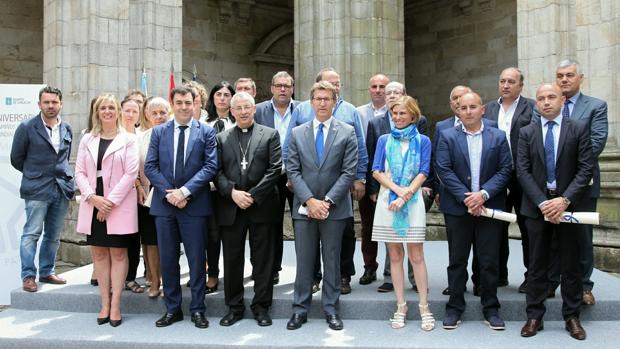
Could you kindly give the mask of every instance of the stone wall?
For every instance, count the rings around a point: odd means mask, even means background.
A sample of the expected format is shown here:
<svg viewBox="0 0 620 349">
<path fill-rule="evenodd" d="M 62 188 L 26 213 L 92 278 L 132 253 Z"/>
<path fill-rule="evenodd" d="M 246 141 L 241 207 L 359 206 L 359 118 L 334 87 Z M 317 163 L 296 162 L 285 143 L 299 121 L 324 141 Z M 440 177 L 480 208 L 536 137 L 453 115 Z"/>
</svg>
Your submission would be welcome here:
<svg viewBox="0 0 620 349">
<path fill-rule="evenodd" d="M 239 77 L 252 77 L 257 83 L 257 100 L 261 101 L 271 97 L 270 88 L 271 78 L 278 70 L 286 70 L 293 75 L 293 12 L 292 3 L 285 1 L 263 1 L 259 2 L 251 0 L 236 1 L 220 0 L 185 0 L 183 4 L 183 76 L 190 79 L 195 64 L 199 80 L 209 89 L 221 80 L 227 80 L 232 83 Z"/>
<path fill-rule="evenodd" d="M 19 2 L 5 1 L 0 2 L 0 58 L 0 82 L 14 84 L 42 84 L 43 58 L 43 5 L 41 0 L 24 0 Z"/>
<path fill-rule="evenodd" d="M 516 0 L 476 0 L 454 1 L 443 0 L 431 1 L 422 0 L 408 3 L 405 7 L 405 53 L 406 85 L 409 94 L 417 97 L 421 104 L 422 112 L 434 122 L 442 119 L 451 113 L 448 104 L 449 94 L 453 86 L 460 84 L 468 85 L 481 94 L 484 102 L 498 97 L 497 80 L 500 72 L 503 68 L 517 64 L 517 29 Z"/>
</svg>

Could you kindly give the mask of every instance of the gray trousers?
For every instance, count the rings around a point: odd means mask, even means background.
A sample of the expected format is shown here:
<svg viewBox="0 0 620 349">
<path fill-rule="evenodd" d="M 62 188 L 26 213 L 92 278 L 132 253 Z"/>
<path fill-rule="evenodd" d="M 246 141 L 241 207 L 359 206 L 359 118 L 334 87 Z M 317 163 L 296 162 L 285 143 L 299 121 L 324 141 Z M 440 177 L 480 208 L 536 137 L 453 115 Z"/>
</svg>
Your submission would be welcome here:
<svg viewBox="0 0 620 349">
<path fill-rule="evenodd" d="M 320 240 L 323 266 L 322 306 L 325 314 L 334 315 L 338 313 L 337 309 L 340 293 L 340 259 L 342 236 L 346 223 L 346 219 L 338 220 L 313 220 L 293 219 L 295 234 L 296 266 L 296 276 L 294 286 L 293 312 L 297 314 L 307 314 L 312 301 L 312 288 L 314 280 L 314 268 L 316 256 L 316 247 Z"/>
</svg>

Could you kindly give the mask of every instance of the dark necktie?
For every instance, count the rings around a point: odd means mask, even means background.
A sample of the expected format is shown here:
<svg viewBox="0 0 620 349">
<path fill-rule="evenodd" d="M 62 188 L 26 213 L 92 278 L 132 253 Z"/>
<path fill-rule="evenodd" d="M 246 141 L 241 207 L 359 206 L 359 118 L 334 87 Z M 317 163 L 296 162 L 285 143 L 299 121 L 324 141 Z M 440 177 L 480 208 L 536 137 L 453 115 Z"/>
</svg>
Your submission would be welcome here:
<svg viewBox="0 0 620 349">
<path fill-rule="evenodd" d="M 318 163 L 320 164 L 322 160 L 323 156 L 324 146 L 324 134 L 323 132 L 324 124 L 320 122 L 319 127 L 315 141 L 315 146 L 317 155 Z"/>
<path fill-rule="evenodd" d="M 175 173 L 174 180 L 175 188 L 179 188 L 183 186 L 184 170 L 184 164 L 185 142 L 185 130 L 189 127 L 184 125 L 178 127 L 179 131 L 175 164 Z"/>
<path fill-rule="evenodd" d="M 546 136 L 544 145 L 546 165 L 547 175 L 547 183 L 552 183 L 556 180 L 555 173 L 555 159 L 554 142 L 554 138 L 552 130 L 556 123 L 555 121 L 549 121 L 546 123 L 547 129 Z"/>
<path fill-rule="evenodd" d="M 570 118 L 570 111 L 569 106 L 571 102 L 570 100 L 566 100 L 564 104 L 563 111 L 562 109 L 562 114 L 563 118 L 567 118 L 566 119 Z"/>
</svg>

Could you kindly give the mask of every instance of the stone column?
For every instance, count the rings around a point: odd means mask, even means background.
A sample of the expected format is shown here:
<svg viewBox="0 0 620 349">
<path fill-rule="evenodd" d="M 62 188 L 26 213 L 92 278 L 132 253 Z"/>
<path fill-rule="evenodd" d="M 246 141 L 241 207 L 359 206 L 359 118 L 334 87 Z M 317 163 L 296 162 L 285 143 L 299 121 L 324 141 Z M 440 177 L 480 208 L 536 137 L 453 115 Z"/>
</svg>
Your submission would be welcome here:
<svg viewBox="0 0 620 349">
<path fill-rule="evenodd" d="M 518 16 L 518 53 L 519 67 L 524 71 L 526 79 L 526 95 L 534 96 L 536 88 L 542 82 L 554 81 L 556 67 L 560 60 L 566 58 L 574 58 L 580 62 L 585 78 L 582 88 L 583 93 L 608 101 L 609 137 L 605 148 L 599 159 L 601 169 L 602 187 L 601 196 L 598 202 L 598 209 L 601 214 L 601 225 L 595 227 L 595 261 L 598 268 L 620 270 L 620 265 L 616 256 L 620 253 L 620 175 L 620 75 L 620 2 L 604 0 L 543 0 L 539 1 L 517 0 Z"/>
<path fill-rule="evenodd" d="M 124 0 L 90 1 L 44 0 L 43 38 L 43 82 L 60 88 L 63 92 L 63 103 L 62 118 L 72 124 L 74 132 L 73 159 L 77 153 L 80 131 L 87 127 L 90 99 L 106 91 L 122 99 L 129 89 L 138 88 L 141 71 L 144 65 L 149 75 L 149 91 L 158 95 L 167 95 L 171 61 L 175 68 L 176 81 L 180 83 L 182 42 L 181 38 L 182 12 L 181 0 Z M 64 260 L 82 265 L 90 260 L 88 249 L 83 246 L 84 237 L 74 231 L 77 214 L 77 205 L 73 201 L 66 219 L 59 256 Z"/>
<path fill-rule="evenodd" d="M 333 67 L 339 72 L 343 86 L 341 92 L 344 98 L 356 106 L 368 102 L 367 84 L 370 77 L 377 73 L 382 72 L 392 79 L 404 82 L 404 9 L 402 0 L 373 1 L 369 0 L 348 0 L 344 1 L 324 0 L 305 1 L 295 0 L 295 32 L 294 36 L 296 95 L 299 100 L 309 99 L 309 91 L 319 70 L 325 67 Z"/>
</svg>

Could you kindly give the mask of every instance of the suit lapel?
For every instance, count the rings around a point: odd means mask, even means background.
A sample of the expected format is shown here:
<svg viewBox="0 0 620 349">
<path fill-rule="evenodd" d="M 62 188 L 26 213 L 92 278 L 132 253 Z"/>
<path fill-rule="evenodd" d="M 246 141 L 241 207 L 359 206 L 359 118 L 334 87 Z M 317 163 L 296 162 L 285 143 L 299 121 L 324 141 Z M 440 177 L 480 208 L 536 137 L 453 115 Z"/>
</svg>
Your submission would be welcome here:
<svg viewBox="0 0 620 349">
<path fill-rule="evenodd" d="M 544 142 L 542 134 L 542 129 L 541 122 L 538 122 L 534 125 L 536 125 L 534 132 L 534 137 L 533 141 L 537 150 L 539 156 L 542 163 L 546 164 L 544 152 Z"/>
<path fill-rule="evenodd" d="M 167 147 L 168 158 L 171 160 L 171 165 L 175 163 L 174 146 L 174 120 L 168 121 L 168 123 L 162 133 L 161 141 L 164 145 L 166 141 L 171 143 Z M 173 173 L 173 166 L 170 166 L 170 173 Z"/>
<path fill-rule="evenodd" d="M 199 135 L 200 125 L 196 120 L 192 119 L 191 124 L 189 138 L 187 144 L 187 148 L 185 152 L 185 161 L 186 163 L 189 158 L 191 153 L 194 148 L 194 144 Z"/>
<path fill-rule="evenodd" d="M 313 159 L 316 166 L 319 167 L 318 157 L 316 151 L 315 145 L 315 141 L 313 129 L 313 122 L 311 121 L 306 123 L 306 128 L 304 133 L 305 135 L 306 140 L 305 144 L 311 145 L 310 146 L 310 151 L 312 154 Z"/>
<path fill-rule="evenodd" d="M 383 133 L 389 133 L 391 129 L 390 120 L 391 115 L 389 111 L 387 111 L 383 118 Z"/>
<path fill-rule="evenodd" d="M 248 157 L 247 162 L 248 160 L 248 168 L 252 165 L 253 156 L 256 151 L 262 140 L 264 135 L 263 130 L 259 125 L 255 123 L 254 126 L 250 142 L 248 153 L 247 152 Z"/>
<path fill-rule="evenodd" d="M 271 107 L 266 107 L 266 112 L 264 115 L 266 118 L 265 123 L 268 127 L 273 128 L 275 128 L 275 124 L 274 120 L 275 114 L 275 106 L 271 103 L 268 105 Z"/>
<path fill-rule="evenodd" d="M 471 165 L 469 159 L 468 147 L 466 135 L 461 129 L 457 133 L 457 141 L 458 147 L 459 147 L 467 165 L 470 172 L 471 172 Z"/>
<path fill-rule="evenodd" d="M 482 137 L 481 158 L 480 164 L 481 168 L 479 170 L 482 175 L 486 162 L 486 159 L 488 155 L 488 149 L 490 148 L 492 141 L 492 136 L 490 131 L 485 127 L 485 128 L 482 133 Z"/>
<path fill-rule="evenodd" d="M 108 157 L 115 152 L 123 147 L 125 143 L 125 133 L 121 132 L 119 132 L 115 138 L 112 141 L 106 150 L 102 159 L 102 162 Z"/>
<path fill-rule="evenodd" d="M 585 112 L 588 102 L 588 101 L 582 93 L 577 100 L 573 108 L 573 110 L 571 114 L 570 119 L 578 120 L 582 117 Z"/>
<path fill-rule="evenodd" d="M 226 131 L 228 134 L 227 140 L 228 139 L 230 140 L 228 146 L 234 155 L 235 156 L 236 164 L 240 164 L 242 155 L 241 156 L 240 141 L 236 130 L 236 126 Z M 239 166 L 241 165 L 236 165 Z"/>
<path fill-rule="evenodd" d="M 99 136 L 92 136 L 92 134 L 89 134 L 90 138 L 87 147 L 89 152 L 95 164 L 97 163 L 98 154 L 99 142 L 100 139 Z"/>
<path fill-rule="evenodd" d="M 524 111 L 526 106 L 525 99 L 521 97 L 513 115 L 513 117 L 511 123 L 511 130 L 513 130 L 515 126 L 518 119 Z"/>
<path fill-rule="evenodd" d="M 37 123 L 35 124 L 36 126 L 37 133 L 53 148 L 50 137 L 45 128 L 46 128 L 41 118 L 42 118 L 41 114 L 40 113 L 37 117 L 39 118 Z"/>
<path fill-rule="evenodd" d="M 319 168 L 322 166 L 329 154 L 331 147 L 332 144 L 337 133 L 339 128 L 335 125 L 335 119 L 332 119 L 332 120 L 327 137 L 324 148 L 323 157 L 320 164 L 319 163 Z"/>
</svg>

